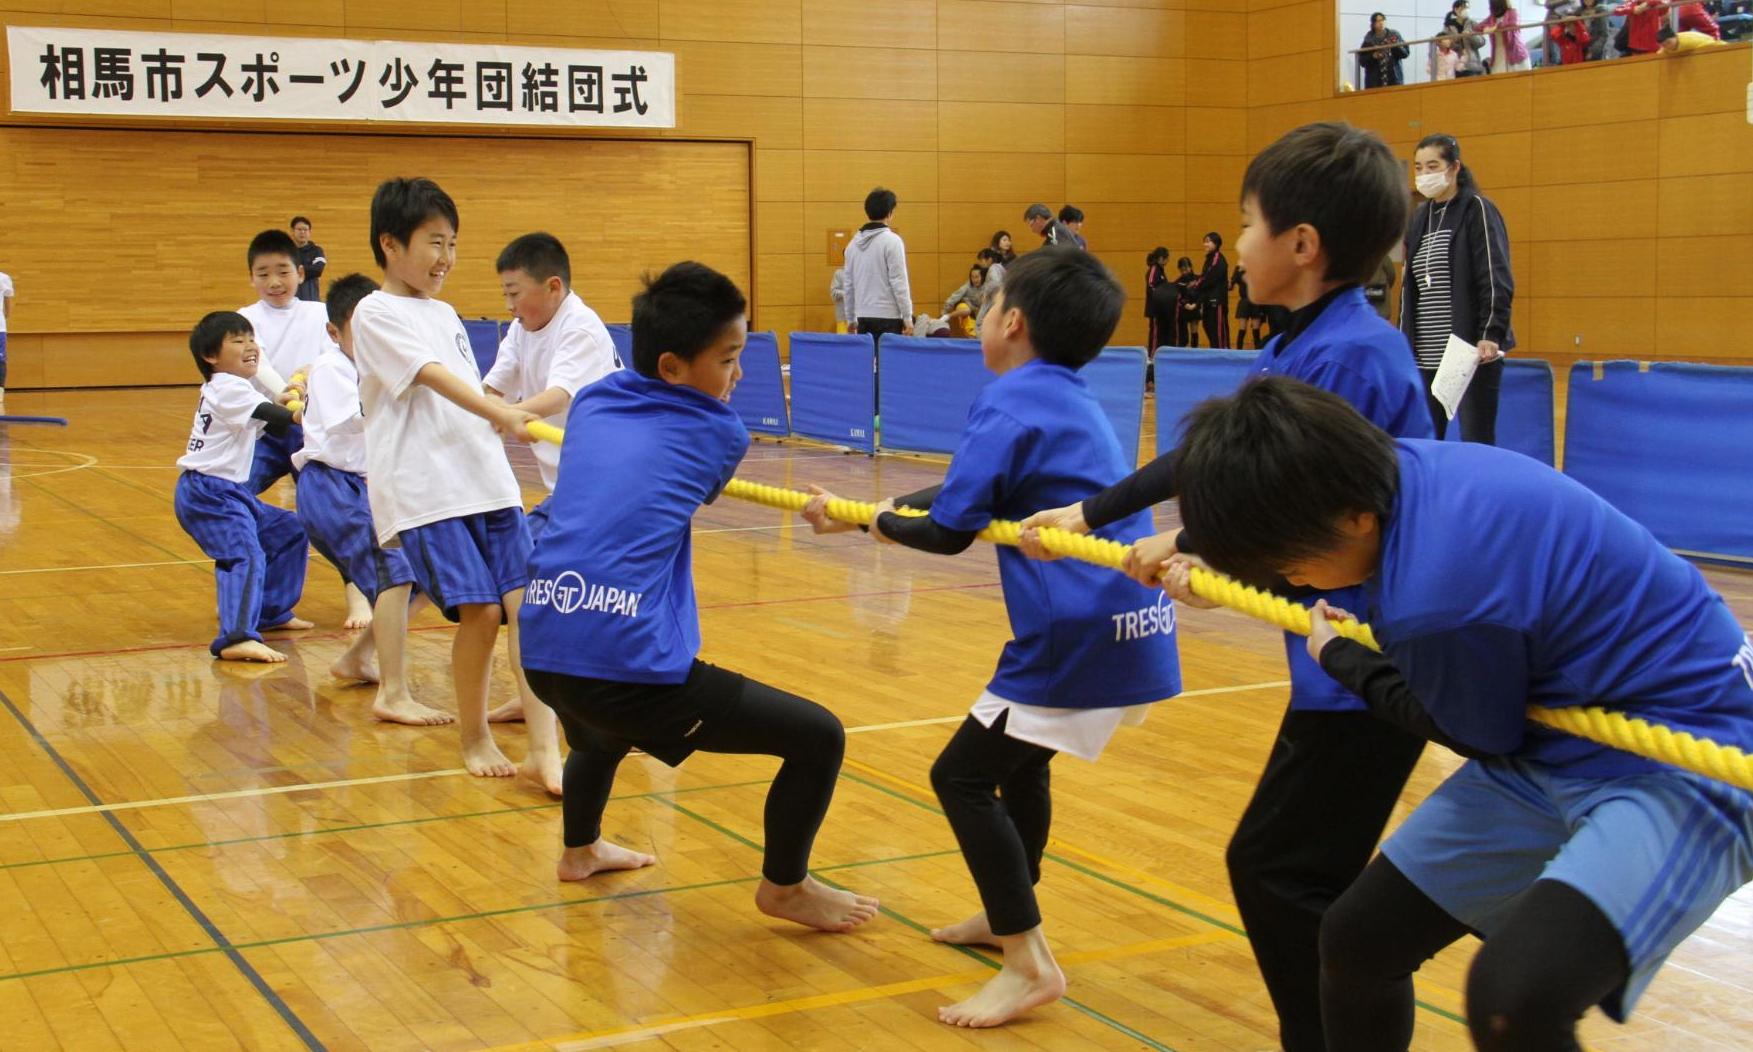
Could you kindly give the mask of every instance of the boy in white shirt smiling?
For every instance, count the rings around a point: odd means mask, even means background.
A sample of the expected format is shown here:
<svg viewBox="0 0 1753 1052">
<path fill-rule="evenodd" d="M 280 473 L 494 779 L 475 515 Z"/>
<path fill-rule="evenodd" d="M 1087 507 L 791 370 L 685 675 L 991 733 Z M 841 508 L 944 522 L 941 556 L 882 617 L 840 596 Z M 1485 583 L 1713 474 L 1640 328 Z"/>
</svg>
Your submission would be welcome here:
<svg viewBox="0 0 1753 1052">
<path fill-rule="evenodd" d="M 495 432 L 524 442 L 535 415 L 486 397 L 464 327 L 454 308 L 435 298 L 455 261 L 458 213 L 450 196 L 428 179 L 392 179 L 378 186 L 371 207 L 372 250 L 384 273 L 383 289 L 364 298 L 355 310 L 352 325 L 365 427 L 369 502 L 379 544 L 404 550 L 419 588 L 457 625 L 452 661 L 465 766 L 476 776 L 507 777 L 520 773 L 495 744 L 486 718 L 492 655 L 502 618 L 509 624 L 513 672 L 524 700 L 530 746 L 521 772 L 557 796 L 561 790 L 561 767 L 554 714 L 530 694 L 521 672 L 517 628 L 531 546 L 518 485 Z"/>
<path fill-rule="evenodd" d="M 247 256 L 251 282 L 260 297 L 237 311 L 251 323 L 262 354 L 254 384 L 270 398 L 280 398 L 291 379 L 306 372 L 321 352 L 333 344 L 327 332 L 328 317 L 322 304 L 296 298 L 304 275 L 298 246 L 284 230 L 266 229 L 252 239 Z M 302 427 L 296 424 L 281 434 L 266 433 L 258 441 L 248 483 L 256 495 L 264 492 L 282 478 L 298 470 L 292 459 L 304 442 Z M 346 588 L 347 612 L 343 627 L 354 630 L 370 625 L 371 604 L 338 563 Z"/>
<path fill-rule="evenodd" d="M 174 506 L 178 522 L 214 562 L 218 596 L 219 631 L 209 650 L 220 659 L 277 663 L 287 658 L 263 642 L 262 629 L 309 629 L 312 624 L 294 617 L 293 608 L 302 593 L 308 552 L 307 536 L 292 512 L 263 503 L 248 485 L 258 437 L 265 432 L 283 434 L 298 423 L 298 414 L 264 398 L 253 384 L 261 356 L 249 321 L 236 312 L 223 311 L 207 314 L 190 333 L 189 349 L 205 380 L 184 455 L 176 463 L 183 470 L 176 484 Z"/>
</svg>

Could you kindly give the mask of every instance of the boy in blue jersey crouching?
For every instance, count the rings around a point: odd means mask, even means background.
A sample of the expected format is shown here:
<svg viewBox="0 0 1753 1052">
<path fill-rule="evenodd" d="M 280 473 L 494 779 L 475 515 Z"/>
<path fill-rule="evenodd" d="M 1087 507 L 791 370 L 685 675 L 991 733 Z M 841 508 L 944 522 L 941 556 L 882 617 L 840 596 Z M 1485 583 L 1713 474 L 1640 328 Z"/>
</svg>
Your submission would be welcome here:
<svg viewBox="0 0 1753 1052">
<path fill-rule="evenodd" d="M 1015 548 L 999 548 L 998 561 L 1013 640 L 1005 645 L 992 680 L 932 767 L 931 780 L 978 889 L 983 911 L 931 934 L 941 942 L 998 946 L 1003 952 L 1003 969 L 971 998 L 938 1009 L 941 1022 L 966 1027 L 994 1027 L 1063 995 L 1067 983 L 1047 944 L 1034 891 L 1051 821 L 1049 762 L 1061 751 L 1094 761 L 1120 726 L 1141 723 L 1148 705 L 1181 692 L 1174 605 L 1163 593 L 1086 562 L 1033 562 Z M 881 504 L 871 532 L 881 539 L 944 555 L 963 552 L 988 523 L 1084 498 L 1123 477 L 1131 466 L 1106 416 L 1077 371 L 1099 354 L 1119 320 L 1125 293 L 1099 259 L 1075 248 L 1049 248 L 1029 254 L 1011 267 L 981 334 L 983 361 L 998 377 L 979 393 L 942 485 Z M 1149 514 L 1139 512 L 1116 521 L 1103 535 L 1127 543 L 1152 532 Z M 827 495 L 819 492 L 804 513 L 819 533 L 852 528 L 825 518 Z M 927 516 L 906 517 L 891 511 L 894 504 L 930 510 Z"/>
<path fill-rule="evenodd" d="M 580 391 L 569 414 L 549 515 L 530 562 L 530 582 L 521 615 L 523 665 L 536 696 L 556 711 L 572 748 L 563 773 L 564 850 L 558 866 L 559 880 L 582 880 L 598 872 L 651 866 L 656 858 L 616 845 L 602 836 L 602 817 L 617 767 L 633 746 L 674 767 L 696 751 L 779 756 L 783 762 L 769 789 L 765 812 L 764 862 L 755 902 L 763 913 L 826 931 L 847 931 L 876 916 L 877 900 L 826 886 L 808 875 L 809 852 L 832 797 L 844 750 L 844 728 L 826 708 L 697 659 L 701 641 L 691 564 L 691 518 L 699 506 L 715 501 L 747 450 L 749 435 L 727 400 L 741 374 L 739 358 L 747 336 L 746 299 L 729 278 L 696 262 L 671 266 L 633 299 L 633 369 L 615 371 Z"/>
<path fill-rule="evenodd" d="M 1400 826 L 1356 883 L 1328 911 L 1321 931 L 1322 1009 L 1328 1047 L 1359 1052 L 1407 1049 L 1413 1029 L 1413 971 L 1470 930 L 1486 939 L 1466 982 L 1468 1024 L 1479 1049 L 1577 1049 L 1575 1023 L 1593 1003 L 1621 1022 L 1669 953 L 1753 874 L 1753 797 L 1742 790 L 1526 722 L 1526 706 L 1600 706 L 1746 749 L 1753 746 L 1753 678 L 1748 637 L 1698 571 L 1588 489 L 1530 459 L 1492 447 L 1390 438 L 1333 395 L 1284 378 L 1265 378 L 1195 410 L 1174 457 L 1182 520 L 1200 555 L 1221 572 L 1325 589 L 1361 584 L 1381 654 L 1335 636 L 1326 618 L 1344 616 L 1319 603 L 1309 652 L 1378 716 L 1471 758 Z M 1479 566 L 1481 522 L 1491 524 L 1492 566 Z"/>
</svg>

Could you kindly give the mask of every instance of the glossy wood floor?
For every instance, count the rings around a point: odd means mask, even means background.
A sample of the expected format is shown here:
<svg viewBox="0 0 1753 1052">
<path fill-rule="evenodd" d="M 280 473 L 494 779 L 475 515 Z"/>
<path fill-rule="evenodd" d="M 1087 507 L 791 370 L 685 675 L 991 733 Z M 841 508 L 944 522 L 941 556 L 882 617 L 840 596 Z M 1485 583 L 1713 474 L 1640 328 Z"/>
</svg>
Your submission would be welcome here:
<svg viewBox="0 0 1753 1052">
<path fill-rule="evenodd" d="M 192 413 L 193 389 L 98 393 L 12 393 L 7 411 L 68 415 L 70 428 L 0 427 L 0 894 L 11 905 L 0 934 L 0 1047 L 151 1048 L 1099 1049 L 1254 1050 L 1276 1047 L 1272 1017 L 1228 897 L 1222 849 L 1267 751 L 1286 694 L 1279 637 L 1226 612 L 1184 612 L 1181 642 L 1188 693 L 1120 736 L 1098 766 L 1064 757 L 1055 765 L 1056 835 L 1041 890 L 1049 935 L 1073 982 L 1069 999 L 999 1032 L 945 1030 L 933 1010 L 990 975 L 991 957 L 932 944 L 922 932 L 973 910 L 973 888 L 925 781 L 930 762 L 985 680 L 1007 631 L 991 549 L 949 560 L 875 546 L 857 535 L 816 539 L 772 511 L 726 501 L 697 517 L 696 570 L 708 658 L 825 703 L 851 730 L 843 779 L 816 851 L 820 875 L 882 897 L 885 915 L 852 936 L 826 936 L 780 926 L 753 911 L 762 798 L 774 761 L 699 755 L 678 771 L 637 756 L 623 766 L 605 828 L 613 838 L 660 855 L 658 867 L 570 886 L 552 879 L 559 838 L 558 805 L 511 781 L 483 781 L 459 772 L 456 730 L 382 726 L 368 716 L 369 690 L 336 685 L 325 672 L 345 644 L 336 574 L 314 559 L 302 611 L 321 627 L 292 642 L 287 666 L 223 667 L 206 655 L 214 621 L 210 567 L 172 518 L 173 463 Z M 1753 1019 L 1753 898 L 1732 901 L 1674 957 L 1629 1028 L 1590 1018 L 1590 1049 L 1744 1049 Z M 928 484 L 942 465 L 920 460 L 847 456 L 802 445 L 756 444 L 742 474 L 789 487 L 814 481 L 865 498 Z M 1465 1049 L 1458 991 L 1470 943 L 1425 969 L 1416 1048 Z M 421 697 L 450 707 L 447 627 L 419 622 L 410 652 Z M 1712 573 L 1746 621 L 1753 622 L 1753 576 Z M 1404 802 L 1419 800 L 1457 761 L 1433 748 Z"/>
</svg>

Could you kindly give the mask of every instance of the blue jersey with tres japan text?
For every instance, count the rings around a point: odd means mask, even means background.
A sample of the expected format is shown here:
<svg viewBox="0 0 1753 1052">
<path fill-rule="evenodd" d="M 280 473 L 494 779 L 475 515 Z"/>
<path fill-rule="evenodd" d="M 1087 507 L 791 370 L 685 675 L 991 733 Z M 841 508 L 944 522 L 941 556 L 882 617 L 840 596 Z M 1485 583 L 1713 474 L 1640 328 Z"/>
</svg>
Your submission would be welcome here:
<svg viewBox="0 0 1753 1052">
<path fill-rule="evenodd" d="M 691 518 L 700 505 L 716 498 L 747 450 L 749 438 L 739 416 L 728 405 L 697 390 L 621 370 L 581 390 L 570 411 L 547 526 L 535 545 L 520 620 L 522 660 L 526 668 L 624 682 L 675 684 L 683 682 L 700 647 L 700 629 L 691 572 Z"/>
<path fill-rule="evenodd" d="M 1610 777 L 1663 768 L 1657 763 L 1525 722 L 1525 706 L 1598 705 L 1746 749 L 1753 749 L 1753 646 L 1726 605 L 1692 566 L 1665 548 L 1650 533 L 1575 481 L 1519 454 L 1479 444 L 1398 441 L 1400 486 L 1394 509 L 1384 525 L 1379 573 L 1367 587 L 1373 603 L 1368 614 L 1378 641 L 1443 731 L 1464 744 L 1539 764 L 1571 777 Z"/>
<path fill-rule="evenodd" d="M 998 558 L 1006 606 L 1014 638 L 1006 644 L 988 689 L 996 696 L 1018 704 L 1076 708 L 1116 707 L 1164 699 L 1181 691 L 1173 604 L 1162 591 L 1146 588 L 1112 570 L 1069 559 L 1050 562 L 1031 561 L 1015 548 L 999 547 Z M 1074 370 L 1035 359 L 998 377 L 978 395 L 930 517 L 951 530 L 977 531 L 994 519 L 1021 519 L 1038 510 L 1076 503 L 1124 477 L 1132 469 L 1095 397 Z M 1131 543 L 1154 532 L 1148 513 L 1141 512 L 1097 531 L 1100 536 Z"/>
<path fill-rule="evenodd" d="M 1396 438 L 1434 438 L 1434 430 L 1422 383 L 1404 333 L 1385 321 L 1365 299 L 1361 289 L 1355 286 L 1339 291 L 1308 327 L 1288 342 L 1275 338 L 1258 356 L 1252 369 L 1256 375 L 1281 375 L 1297 379 L 1342 397 L 1372 423 Z M 1331 679 L 1307 653 L 1305 637 L 1285 632 L 1285 647 L 1292 680 L 1291 708 L 1301 711 L 1364 711 L 1364 703 Z M 1330 605 L 1360 615 L 1364 597 L 1358 588 L 1322 593 Z"/>
</svg>

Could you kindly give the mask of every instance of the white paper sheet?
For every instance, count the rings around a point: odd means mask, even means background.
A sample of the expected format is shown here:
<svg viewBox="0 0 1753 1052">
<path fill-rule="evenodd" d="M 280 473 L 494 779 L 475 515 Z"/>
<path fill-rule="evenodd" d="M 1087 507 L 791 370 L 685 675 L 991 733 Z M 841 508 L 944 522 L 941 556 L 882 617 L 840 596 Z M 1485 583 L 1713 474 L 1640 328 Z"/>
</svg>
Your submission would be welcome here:
<svg viewBox="0 0 1753 1052">
<path fill-rule="evenodd" d="M 1448 417 L 1454 419 L 1458 407 L 1479 365 L 1477 348 L 1452 333 L 1448 339 L 1442 360 L 1432 383 L 1432 394 L 1443 407 Z"/>
</svg>

